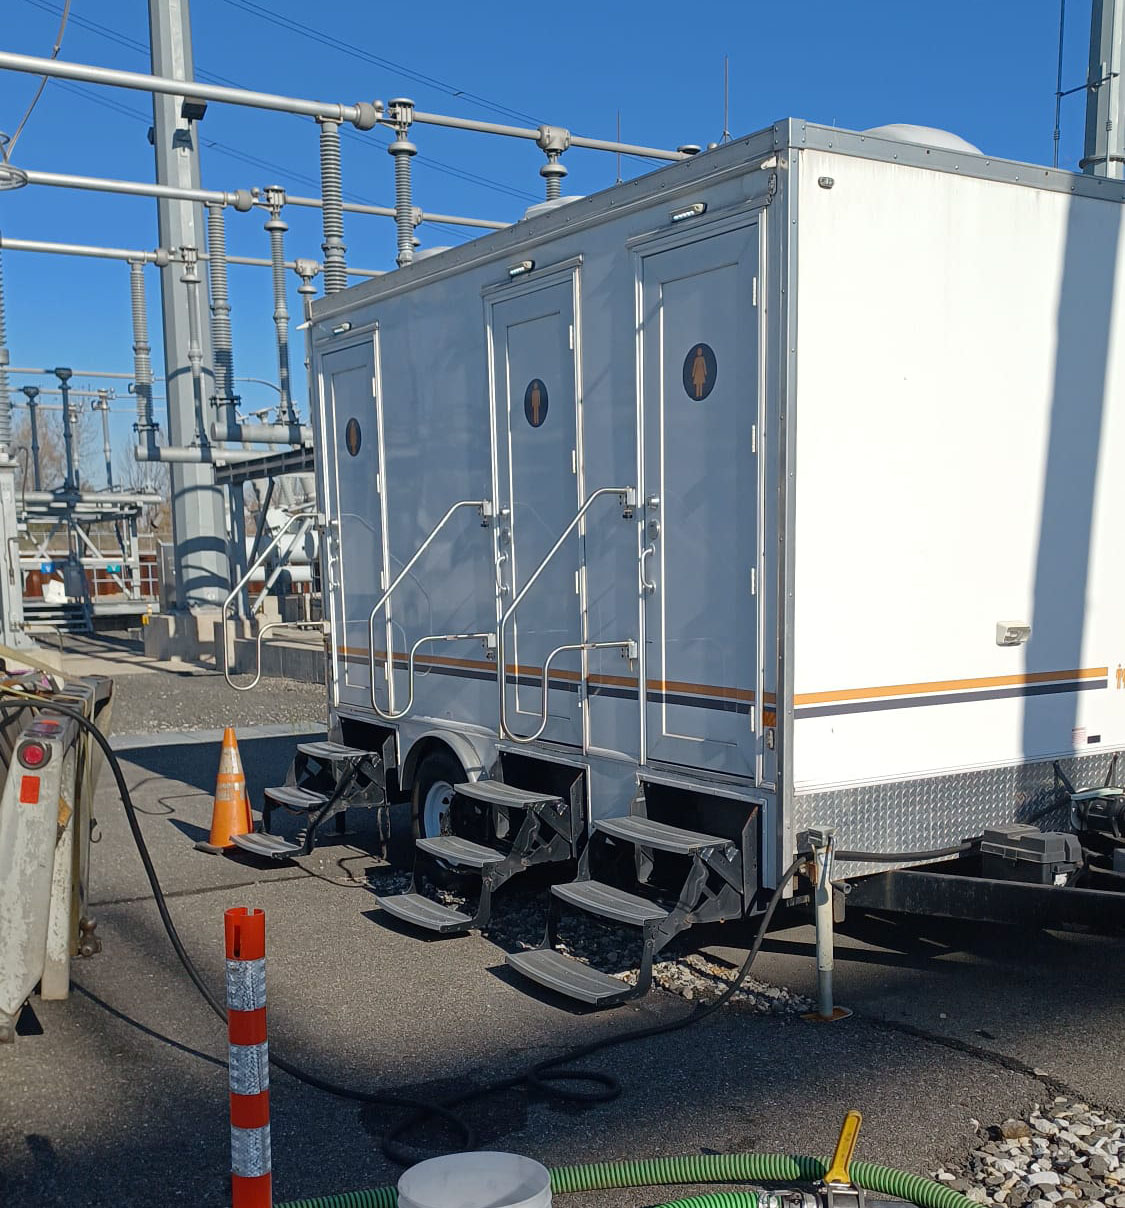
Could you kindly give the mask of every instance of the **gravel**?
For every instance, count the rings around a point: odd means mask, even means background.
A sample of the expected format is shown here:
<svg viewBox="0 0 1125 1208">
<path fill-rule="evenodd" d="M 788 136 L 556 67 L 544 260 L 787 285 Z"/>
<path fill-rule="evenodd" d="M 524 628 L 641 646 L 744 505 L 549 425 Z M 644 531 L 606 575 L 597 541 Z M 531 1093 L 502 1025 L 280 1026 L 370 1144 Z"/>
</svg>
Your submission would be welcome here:
<svg viewBox="0 0 1125 1208">
<path fill-rule="evenodd" d="M 113 735 L 144 734 L 221 728 L 227 725 L 254 725 L 288 723 L 308 724 L 312 728 L 326 725 L 326 699 L 324 687 L 285 679 L 266 679 L 252 692 L 237 692 L 231 689 L 220 674 L 209 672 L 170 673 L 159 671 L 149 671 L 144 673 L 121 675 L 115 681 L 112 727 Z"/>
<path fill-rule="evenodd" d="M 636 985 L 642 945 L 639 930 L 604 922 L 568 910 L 560 921 L 558 951 Z M 695 951 L 690 930 L 672 941 L 653 965 L 653 985 L 690 1001 L 707 1002 L 721 995 L 738 975 L 739 967 Z M 503 900 L 494 906 L 493 918 L 482 934 L 507 952 L 539 948 L 545 935 L 547 886 L 537 886 L 505 886 Z M 748 976 L 730 1002 L 760 1014 L 789 1015 L 813 1011 L 813 1001 L 788 989 Z M 398 870 L 372 869 L 368 880 L 375 892 L 384 895 L 407 892 L 411 875 Z M 424 892 L 446 905 L 463 908 L 467 897 L 455 887 L 428 887 Z"/>
<path fill-rule="evenodd" d="M 935 1177 L 980 1204 L 996 1204 L 1016 1208 L 1090 1208 L 1125 1208 L 1125 1123 L 1087 1104 L 1059 1096 L 1046 1105 L 1035 1104 L 1027 1117 L 1009 1119 L 985 1128 L 977 1124 L 979 1144 L 960 1168 L 937 1170 Z"/>
</svg>

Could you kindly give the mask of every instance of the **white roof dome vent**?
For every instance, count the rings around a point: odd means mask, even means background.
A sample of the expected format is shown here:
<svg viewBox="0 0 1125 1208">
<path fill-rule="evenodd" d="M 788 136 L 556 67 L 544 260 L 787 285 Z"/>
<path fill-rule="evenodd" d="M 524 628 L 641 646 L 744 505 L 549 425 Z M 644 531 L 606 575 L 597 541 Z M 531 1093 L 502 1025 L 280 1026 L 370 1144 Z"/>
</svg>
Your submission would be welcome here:
<svg viewBox="0 0 1125 1208">
<path fill-rule="evenodd" d="M 904 123 L 896 123 L 876 127 L 863 131 L 864 134 L 922 146 L 957 152 L 981 155 L 982 150 L 956 134 L 938 128 Z"/>
<path fill-rule="evenodd" d="M 554 210 L 572 202 L 583 199 L 583 195 L 567 195 L 533 204 L 526 209 L 523 218 L 528 219 Z"/>
</svg>

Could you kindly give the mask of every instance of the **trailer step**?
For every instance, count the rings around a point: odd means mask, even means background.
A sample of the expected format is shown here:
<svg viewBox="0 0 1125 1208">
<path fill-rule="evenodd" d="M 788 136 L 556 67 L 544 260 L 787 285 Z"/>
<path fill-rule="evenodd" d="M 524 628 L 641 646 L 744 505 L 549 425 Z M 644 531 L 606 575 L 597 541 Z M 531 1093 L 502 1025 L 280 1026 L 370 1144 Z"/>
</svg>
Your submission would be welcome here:
<svg viewBox="0 0 1125 1208">
<path fill-rule="evenodd" d="M 707 848 L 724 848 L 731 845 L 732 840 L 674 827 L 639 816 L 631 815 L 619 818 L 599 820 L 594 823 L 595 830 L 610 837 L 623 840 L 640 847 L 664 851 L 676 854 L 689 855 Z"/>
<path fill-rule="evenodd" d="M 529 809 L 537 806 L 562 804 L 562 799 L 555 794 L 547 793 L 540 793 L 518 788 L 497 780 L 480 780 L 456 785 L 454 790 L 458 795 L 481 801 L 493 805 Z"/>
<path fill-rule="evenodd" d="M 279 786 L 264 789 L 264 796 L 271 801 L 291 811 L 302 812 L 311 812 L 325 805 L 329 799 L 325 794 L 295 786 Z"/>
<path fill-rule="evenodd" d="M 615 1005 L 635 995 L 636 991 L 633 986 L 551 949 L 540 949 L 508 954 L 507 963 L 523 976 L 559 994 L 599 1007 Z"/>
<path fill-rule="evenodd" d="M 316 740 L 297 744 L 297 751 L 325 763 L 334 763 L 355 761 L 365 756 L 373 756 L 377 759 L 377 753 L 351 747 L 329 740 Z"/>
<path fill-rule="evenodd" d="M 238 848 L 254 855 L 281 860 L 289 858 L 302 851 L 302 845 L 276 835 L 254 832 L 241 835 L 232 835 L 231 840 Z"/>
<path fill-rule="evenodd" d="M 468 915 L 451 907 L 444 906 L 418 893 L 406 893 L 396 895 L 376 896 L 376 900 L 384 911 L 400 920 L 439 934 L 455 934 L 467 932 L 473 924 L 473 919 Z"/>
<path fill-rule="evenodd" d="M 669 911 L 656 902 L 598 881 L 590 880 L 555 885 L 551 887 L 552 894 L 584 912 L 634 926 L 642 926 L 647 922 L 658 921 L 668 917 Z"/>
<path fill-rule="evenodd" d="M 459 837 L 442 835 L 438 837 L 417 839 L 415 844 L 416 848 L 448 865 L 480 871 L 492 868 L 502 863 L 506 857 L 504 853 Z"/>
</svg>

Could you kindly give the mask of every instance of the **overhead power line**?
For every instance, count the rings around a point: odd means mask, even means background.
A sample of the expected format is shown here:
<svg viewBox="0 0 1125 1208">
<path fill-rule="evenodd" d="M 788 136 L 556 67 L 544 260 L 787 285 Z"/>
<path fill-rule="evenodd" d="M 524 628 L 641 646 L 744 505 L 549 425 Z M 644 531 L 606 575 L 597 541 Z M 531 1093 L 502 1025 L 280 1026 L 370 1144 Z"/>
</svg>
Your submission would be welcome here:
<svg viewBox="0 0 1125 1208">
<path fill-rule="evenodd" d="M 6 139 L 2 148 L 5 161 L 10 153 L 14 149 L 46 86 L 48 78 L 45 74 L 41 79 L 33 97 L 10 139 Z M 49 57 L 54 60 L 60 52 L 63 38 L 66 29 L 70 11 L 71 0 L 65 0 L 61 13 L 60 25 Z"/>
<path fill-rule="evenodd" d="M 430 170 L 524 201 L 540 201 L 537 194 L 475 173 L 424 154 L 419 154 L 414 161 L 416 167 Z M 149 45 L 102 24 L 72 13 L 70 23 L 147 57 L 149 53 Z M 268 163 L 228 145 L 203 139 L 203 144 L 243 161 L 269 167 Z M 243 87 L 240 82 L 197 67 L 196 72 L 198 79 L 233 87 Z M 59 6 L 47 0 L 23 0 L 27 4 L 57 16 L 60 11 Z M 306 183 L 311 179 L 274 165 L 273 170 Z M 118 105 L 118 111 L 139 117 L 138 111 Z M 99 93 L 82 91 L 81 95 L 99 101 Z M 362 140 L 361 136 L 352 131 L 342 131 L 353 139 Z M 513 111 L 508 111 L 510 115 L 522 118 L 525 116 Z M 365 200 L 355 196 L 353 200 Z"/>
<path fill-rule="evenodd" d="M 338 52 L 393 72 L 406 78 L 500 115 L 537 125 L 541 124 L 539 119 L 503 104 L 397 62 L 376 55 L 314 27 L 278 13 L 274 10 L 252 0 L 223 0 L 227 4 L 300 36 L 317 42 Z"/>
</svg>

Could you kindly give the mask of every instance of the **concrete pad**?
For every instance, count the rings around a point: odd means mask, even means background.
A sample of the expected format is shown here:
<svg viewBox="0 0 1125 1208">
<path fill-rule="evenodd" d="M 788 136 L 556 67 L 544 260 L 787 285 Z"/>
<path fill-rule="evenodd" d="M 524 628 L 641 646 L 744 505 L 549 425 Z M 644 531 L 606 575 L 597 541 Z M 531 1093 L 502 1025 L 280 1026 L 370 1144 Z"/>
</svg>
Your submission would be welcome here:
<svg viewBox="0 0 1125 1208">
<path fill-rule="evenodd" d="M 1120 992 L 1121 941 L 884 922 L 854 914 L 842 928 L 837 963 L 837 997 L 858 1012 L 849 1021 L 821 1026 L 730 1006 L 700 1023 L 583 1058 L 579 1065 L 612 1073 L 623 1091 L 613 1102 L 582 1106 L 558 1101 L 522 1082 L 464 1107 L 483 1145 L 528 1153 L 551 1165 L 618 1157 L 739 1150 L 825 1152 L 847 1107 L 864 1110 L 863 1157 L 924 1172 L 963 1158 L 977 1127 L 1049 1100 L 1060 1083 L 1120 1111 L 1119 1075 L 1125 1031 Z M 194 832 L 207 826 L 218 751 L 213 727 L 197 744 L 180 733 L 124 751 L 125 768 L 176 926 L 208 985 L 222 993 L 222 910 L 235 904 L 267 910 L 269 1032 L 274 1052 L 327 1079 L 384 1094 L 447 1097 L 518 1073 L 572 1046 L 683 1018 L 694 1007 L 661 991 L 610 1012 L 592 1014 L 526 988 L 506 972 L 503 951 L 480 936 L 429 941 L 382 922 L 368 882 L 386 882 L 386 835 L 373 811 L 348 819 L 355 831 L 294 865 L 246 864 L 194 852 Z M 104 952 L 73 967 L 75 989 L 67 1002 L 32 1003 L 42 1031 L 0 1049 L 0 1202 L 7 1208 L 162 1203 L 208 1208 L 229 1203 L 225 1027 L 201 1001 L 168 945 L 108 777 L 98 791 L 93 896 Z M 392 1182 L 399 1170 L 381 1154 L 380 1140 L 403 1111 L 331 1096 L 275 1070 L 271 1080 L 276 1202 Z M 280 724 L 267 718 L 300 708 L 300 693 L 213 704 L 214 677 L 179 680 L 154 672 L 123 677 L 119 705 L 154 727 L 212 718 L 218 706 L 252 727 Z M 810 930 L 790 926 L 771 935 L 754 973 L 808 992 L 814 979 Z M 295 739 L 253 730 L 241 746 L 252 794 L 283 779 Z M 568 1208 L 631 1208 L 673 1197 L 671 1192 L 643 1189 L 558 1198 Z M 739 961 L 746 929 L 701 935 Z M 416 1139 L 444 1149 L 455 1139 L 430 1124 Z"/>
</svg>

